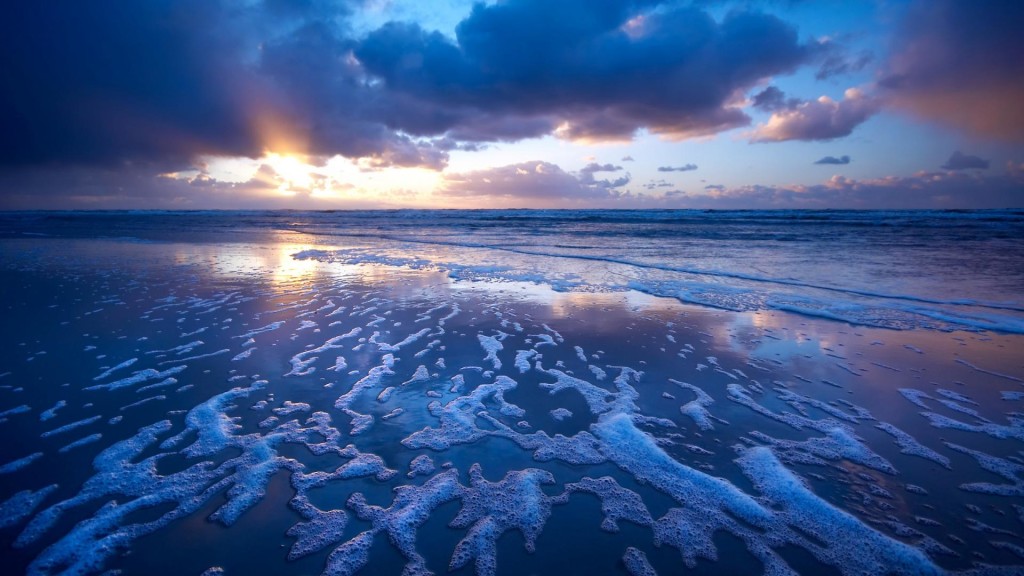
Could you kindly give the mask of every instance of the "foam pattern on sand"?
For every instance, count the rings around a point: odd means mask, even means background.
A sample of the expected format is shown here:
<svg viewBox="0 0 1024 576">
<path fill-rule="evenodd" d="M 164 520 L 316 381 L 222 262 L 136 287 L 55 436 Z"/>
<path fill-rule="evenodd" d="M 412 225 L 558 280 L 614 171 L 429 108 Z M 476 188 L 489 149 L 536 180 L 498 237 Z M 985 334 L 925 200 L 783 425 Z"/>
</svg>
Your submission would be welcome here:
<svg viewBox="0 0 1024 576">
<path fill-rule="evenodd" d="M 402 486 L 396 489 L 392 504 L 387 508 L 368 504 L 362 493 L 354 493 L 348 500 L 347 505 L 362 520 L 372 522 L 372 528 L 360 534 L 333 551 L 328 559 L 326 574 L 352 575 L 366 564 L 367 557 L 366 552 L 376 534 L 385 531 L 390 541 L 408 560 L 402 574 L 418 576 L 430 573 L 426 568 L 424 559 L 415 547 L 416 531 L 427 520 L 434 509 L 444 503 L 461 496 L 465 489 L 458 481 L 458 470 L 450 469 L 433 477 L 421 486 Z"/>
<path fill-rule="evenodd" d="M 486 481 L 479 465 L 473 465 L 470 470 L 470 485 L 462 496 L 463 507 L 451 523 L 452 527 L 461 528 L 469 527 L 468 533 L 456 546 L 449 566 L 450 570 L 458 569 L 473 561 L 476 573 L 482 576 L 492 576 L 497 570 L 497 540 L 506 530 L 517 529 L 523 536 L 525 549 L 529 552 L 535 552 L 535 542 L 551 513 L 551 506 L 561 500 L 545 495 L 540 485 L 556 483 L 550 472 L 533 468 L 507 473 L 503 479 L 497 482 Z"/>
<path fill-rule="evenodd" d="M 633 547 L 628 547 L 623 557 L 623 562 L 628 572 L 632 576 L 657 576 L 657 573 L 647 558 L 646 554 L 642 551 Z"/>
<path fill-rule="evenodd" d="M 195 267 L 219 266 L 231 272 L 208 286 L 185 273 L 152 285 L 96 276 L 87 316 L 64 309 L 76 341 L 63 368 L 19 355 L 12 367 L 0 366 L 0 424 L 20 442 L 3 453 L 0 517 L 19 570 L 32 574 L 137 573 L 136 551 L 187 526 L 199 538 L 221 533 L 251 539 L 262 557 L 280 560 L 266 571 L 308 570 L 331 574 L 370 574 L 398 568 L 408 576 L 454 571 L 487 575 L 517 570 L 505 557 L 510 544 L 536 555 L 540 572 L 557 564 L 561 546 L 577 545 L 577 533 L 549 533 L 552 518 L 591 507 L 581 534 L 604 530 L 614 565 L 580 567 L 590 573 L 665 574 L 733 566 L 740 557 L 752 574 L 817 573 L 820 563 L 841 574 L 1019 573 L 1024 500 L 1019 393 L 972 383 L 978 377 L 1009 389 L 1018 380 L 1011 368 L 939 357 L 926 340 L 852 331 L 848 326 L 765 315 L 756 318 L 677 307 L 641 295 L 621 296 L 615 282 L 592 284 L 589 264 L 560 275 L 506 264 L 461 240 L 439 249 L 433 239 L 410 248 L 403 240 L 342 254 L 310 251 L 303 255 L 316 274 L 277 274 L 227 258 Z M 671 271 L 603 257 L 595 261 L 649 291 L 746 311 L 796 309 L 817 317 L 838 313 L 822 298 L 767 300 L 754 279 L 713 274 L 683 282 Z M 439 253 L 450 249 L 478 255 L 476 263 L 434 272 Z M 1015 342 L 952 334 L 963 355 Z M 231 558 L 209 556 L 181 565 L 233 574 Z M 533 280 L 567 290 L 586 288 L 595 294 L 554 294 Z M 904 308 L 885 322 L 896 324 L 920 315 Z M 965 505 L 944 506 L 951 486 Z M 538 243 L 512 250 L 543 252 L 554 248 Z M 102 307 L 117 300 L 119 313 L 105 317 Z M 353 270 L 310 260 L 356 263 Z M 23 337 L 27 354 L 41 334 Z M 731 290 L 713 286 L 722 280 L 742 284 Z M 848 313 L 868 319 L 866 307 Z"/>
<path fill-rule="evenodd" d="M 635 492 L 621 487 L 613 477 L 605 476 L 597 479 L 586 477 L 578 482 L 565 485 L 566 490 L 570 492 L 586 492 L 594 494 L 601 500 L 602 508 L 605 518 L 601 525 L 602 530 L 615 533 L 619 531 L 618 521 L 627 520 L 642 526 L 651 526 L 654 521 L 640 496 Z"/>
<path fill-rule="evenodd" d="M 836 508 L 809 491 L 800 479 L 782 465 L 770 450 L 764 447 L 747 449 L 737 461 L 756 488 L 776 508 L 777 520 L 812 535 L 826 545 L 805 542 L 805 547 L 823 562 L 837 567 L 845 574 L 892 574 L 923 575 L 944 573 L 924 553 L 913 547 L 879 533 L 848 513 Z"/>
<path fill-rule="evenodd" d="M 783 461 L 788 463 L 823 464 L 827 461 L 847 460 L 885 473 L 895 475 L 897 470 L 887 460 L 871 450 L 847 429 L 842 427 L 827 429 L 825 437 L 815 437 L 799 441 L 776 439 L 756 431 L 751 432 L 751 436 L 770 445 Z"/>
</svg>

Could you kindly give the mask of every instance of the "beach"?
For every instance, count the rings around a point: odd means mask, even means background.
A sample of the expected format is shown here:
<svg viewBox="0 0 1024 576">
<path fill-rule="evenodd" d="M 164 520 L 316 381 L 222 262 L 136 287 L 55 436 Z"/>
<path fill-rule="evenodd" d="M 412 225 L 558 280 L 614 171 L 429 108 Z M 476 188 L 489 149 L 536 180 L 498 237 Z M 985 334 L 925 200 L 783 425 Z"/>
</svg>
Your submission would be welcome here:
<svg viewBox="0 0 1024 576">
<path fill-rule="evenodd" d="M 215 212 L 7 212 L 0 219 L 0 283 L 6 315 L 0 378 L 0 540 L 8 565 L 29 573 L 202 573 L 387 574 L 704 574 L 1019 573 L 1024 565 L 1024 418 L 1024 213 L 1018 211 L 820 212 L 579 211 Z"/>
</svg>

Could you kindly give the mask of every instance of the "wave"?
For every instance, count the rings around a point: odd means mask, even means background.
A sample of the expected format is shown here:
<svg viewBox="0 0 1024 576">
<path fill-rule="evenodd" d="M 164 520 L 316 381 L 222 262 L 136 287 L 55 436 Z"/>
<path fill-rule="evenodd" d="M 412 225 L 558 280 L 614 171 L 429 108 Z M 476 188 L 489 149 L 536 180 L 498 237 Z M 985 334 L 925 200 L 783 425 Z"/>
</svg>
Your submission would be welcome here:
<svg viewBox="0 0 1024 576">
<path fill-rule="evenodd" d="M 280 243 L 283 234 L 292 241 L 300 235 L 316 245 L 340 244 L 365 251 L 340 256 L 361 261 L 444 268 L 457 277 L 521 279 L 549 284 L 560 290 L 638 290 L 703 305 L 742 310 L 776 309 L 837 318 L 854 323 L 890 327 L 960 328 L 1020 331 L 1024 280 L 1024 210 L 947 210 L 885 211 L 824 210 L 530 210 L 194 211 L 48 211 L 0 212 L 0 237 L 52 241 L 56 238 L 130 238 L 135 242 L 213 242 Z"/>
<path fill-rule="evenodd" d="M 376 235 L 376 237 L 397 242 L 467 248 L 477 248 L 500 251 L 529 256 L 560 258 L 616 264 L 636 268 L 719 278 L 723 278 L 801 288 L 809 288 L 851 295 L 934 304 L 954 306 L 966 306 L 1024 312 L 1024 306 L 1009 302 L 988 302 L 969 299 L 941 299 L 905 294 L 898 294 L 827 285 L 781 278 L 766 277 L 730 271 L 645 263 L 623 258 L 527 250 L 508 245 L 498 245 L 483 243 L 444 241 L 413 237 Z M 353 234 L 302 231 L 306 233 L 336 236 L 353 236 Z"/>
<path fill-rule="evenodd" d="M 328 263 L 357 264 L 372 264 L 419 269 L 432 269 L 444 271 L 455 280 L 528 282 L 548 285 L 556 291 L 621 291 L 632 290 L 660 297 L 672 298 L 684 303 L 740 312 L 778 310 L 865 326 L 890 329 L 985 330 L 1012 333 L 1024 333 L 1024 319 L 1012 314 L 1023 310 L 1015 307 L 994 308 L 1008 313 L 994 313 L 981 304 L 973 304 L 967 301 L 932 301 L 910 296 L 890 298 L 840 289 L 833 291 L 846 294 L 846 298 L 828 298 L 814 293 L 815 287 L 791 283 L 776 283 L 781 286 L 800 288 L 796 290 L 760 289 L 726 284 L 680 279 L 645 281 L 625 276 L 623 280 L 611 281 L 611 276 L 622 276 L 608 270 L 595 282 L 589 282 L 578 275 L 543 271 L 545 267 L 505 261 L 505 265 L 480 265 L 385 254 L 371 250 L 344 249 L 340 250 L 306 250 L 291 255 L 297 259 L 310 259 Z M 591 258 L 576 258 L 619 265 L 614 260 Z M 737 275 L 722 275 L 731 279 Z M 929 307 L 920 304 L 934 304 Z"/>
</svg>

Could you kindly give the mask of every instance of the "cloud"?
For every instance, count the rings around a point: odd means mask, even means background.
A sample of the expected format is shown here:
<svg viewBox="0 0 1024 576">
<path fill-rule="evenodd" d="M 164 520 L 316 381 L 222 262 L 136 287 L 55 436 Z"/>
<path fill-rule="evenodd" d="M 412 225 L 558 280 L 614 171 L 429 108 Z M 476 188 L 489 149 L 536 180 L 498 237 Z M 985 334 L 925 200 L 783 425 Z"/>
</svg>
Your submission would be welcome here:
<svg viewBox="0 0 1024 576">
<path fill-rule="evenodd" d="M 590 163 L 577 174 L 567 172 L 557 165 L 543 161 L 532 161 L 510 165 L 461 173 L 446 174 L 437 195 L 451 197 L 499 200 L 504 205 L 527 207 L 571 205 L 583 201 L 589 202 L 604 200 L 618 195 L 614 189 L 628 184 L 630 180 L 628 175 L 612 180 L 598 180 L 594 175 L 600 172 L 617 172 L 623 169 L 617 165 Z"/>
<path fill-rule="evenodd" d="M 70 209 L 312 209 L 385 209 L 408 208 L 419 200 L 408 184 L 395 180 L 367 191 L 357 177 L 338 176 L 325 166 L 316 167 L 308 173 L 296 174 L 289 170 L 278 170 L 266 162 L 252 168 L 256 171 L 238 181 L 219 181 L 208 172 L 196 170 L 160 173 L 158 164 L 137 164 L 112 166 L 70 166 L 58 171 L 48 166 L 29 166 L 0 171 L 0 209 L 8 210 L 65 208 Z M 370 168 L 363 181 L 372 181 L 375 172 Z M 423 176 L 414 172 L 411 177 Z"/>
<path fill-rule="evenodd" d="M 697 191 L 676 190 L 657 180 L 637 187 L 643 192 L 634 192 L 627 173 L 614 179 L 597 178 L 600 173 L 619 174 L 623 169 L 613 165 L 592 164 L 574 173 L 541 160 L 475 171 L 443 174 L 429 202 L 460 207 L 601 208 L 787 209 L 943 209 L 1019 208 L 1024 206 L 1024 163 L 1008 162 L 1005 172 L 957 171 L 920 172 L 911 176 L 861 179 L 834 176 L 824 182 L 810 185 L 752 185 L 732 187 L 709 183 Z M 61 171 L 40 167 L 0 172 L 0 189 L 9 191 L 0 197 L 0 209 L 45 209 L 57 206 L 78 209 L 154 208 L 159 209 L 282 209 L 359 209 L 407 207 L 414 198 L 409 190 L 395 189 L 360 195 L 357 189 L 343 189 L 341 196 L 325 197 L 309 192 L 287 197 L 278 191 L 283 178 L 265 164 L 251 181 L 234 184 L 218 181 L 201 172 L 190 178 L 153 176 L 153 165 L 134 165 L 123 167 L 74 167 Z"/>
<path fill-rule="evenodd" d="M 7 165 L 55 161 L 90 163 L 119 161 L 125 158 L 178 161 L 187 160 L 192 154 L 220 152 L 259 153 L 243 106 L 238 105 L 250 79 L 235 64 L 248 47 L 247 37 L 231 25 L 216 34 L 198 32 L 192 23 L 221 22 L 223 7 L 215 1 L 186 0 L 179 2 L 125 2 L 101 6 L 87 2 L 63 2 L 56 6 L 28 3 L 9 7 L 0 21 L 0 53 L 4 53 L 3 88 L 0 92 L 0 163 Z"/>
<path fill-rule="evenodd" d="M 819 80 L 825 80 L 838 76 L 842 76 L 859 72 L 869 65 L 875 56 L 869 52 L 864 51 L 852 56 L 845 56 L 836 54 L 826 57 L 817 72 L 813 76 Z"/>
<path fill-rule="evenodd" d="M 783 110 L 798 105 L 801 101 L 794 99 L 786 100 L 784 92 L 775 86 L 769 86 L 752 97 L 752 104 L 754 107 L 765 111 L 772 112 L 779 110 Z"/>
<path fill-rule="evenodd" d="M 707 184 L 700 192 L 668 191 L 664 180 L 651 180 L 640 187 L 642 194 L 628 191 L 626 187 L 608 187 L 606 181 L 588 187 L 580 175 L 568 173 L 547 162 L 528 162 L 492 169 L 445 176 L 442 195 L 459 198 L 480 206 L 558 207 L 586 206 L 609 208 L 779 209 L 927 209 L 1012 208 L 1024 205 L 1024 170 L 1009 169 L 1005 173 L 990 175 L 973 172 L 921 172 L 908 176 L 856 179 L 838 175 L 811 186 L 764 186 L 760 184 L 731 188 L 716 184 Z"/>
<path fill-rule="evenodd" d="M 158 163 L 165 169 L 184 168 L 200 155 L 259 157 L 266 149 L 318 156 L 341 154 L 403 165 L 443 166 L 447 155 L 427 140 L 389 129 L 385 109 L 400 108 L 403 103 L 358 80 L 366 74 L 350 56 L 354 42 L 340 33 L 335 21 L 349 15 L 351 2 L 318 0 L 293 3 L 271 0 L 253 2 L 244 9 L 229 0 L 183 0 L 179 2 L 126 2 L 103 6 L 88 2 L 63 2 L 58 9 L 30 2 L 17 6 L 0 23 L 0 49 L 5 55 L 4 90 L 0 91 L 0 163 L 9 166 L 43 164 L 114 166 L 130 163 Z"/>
<path fill-rule="evenodd" d="M 875 59 L 870 51 L 861 51 L 855 54 L 849 54 L 844 50 L 827 43 L 827 53 L 814 77 L 819 80 L 824 80 L 838 76 L 853 74 L 862 70 Z"/>
<path fill-rule="evenodd" d="M 620 166 L 614 165 L 610 163 L 600 164 L 596 162 L 591 162 L 579 171 L 583 173 L 591 175 L 600 172 L 616 172 L 624 169 Z"/>
<path fill-rule="evenodd" d="M 481 112 L 530 121 L 539 134 L 552 133 L 573 140 L 627 140 L 640 128 L 669 137 L 681 138 L 713 133 L 749 123 L 749 118 L 738 108 L 738 95 L 765 77 L 795 69 L 810 57 L 809 49 L 798 41 L 795 29 L 773 16 L 747 11 L 732 11 L 719 22 L 697 8 L 655 2 L 610 1 L 597 3 L 575 0 L 554 3 L 540 0 L 513 0 L 492 5 L 478 4 L 457 27 L 455 40 L 411 24 L 391 23 L 370 34 L 353 52 L 369 74 L 378 79 L 391 91 L 405 95 L 430 110 L 454 133 L 464 129 Z M 473 136 L 484 141 L 505 138 L 504 134 L 476 130 Z M 410 132 L 410 126 L 396 122 L 395 126 Z"/>
<path fill-rule="evenodd" d="M 712 134 L 751 122 L 741 107 L 743 93 L 767 77 L 792 71 L 812 58 L 812 49 L 799 40 L 796 29 L 773 15 L 738 9 L 717 20 L 699 8 L 661 0 L 562 1 L 524 0 L 476 4 L 456 28 L 455 38 L 394 21 L 355 37 L 348 19 L 365 0 L 255 0 L 243 3 L 226 0 L 182 0 L 178 2 L 124 2 L 101 6 L 93 2 L 17 3 L 0 20 L 0 53 L 4 54 L 0 95 L 0 165 L 121 165 L 125 163 L 159 163 L 163 169 L 183 169 L 199 155 L 259 156 L 267 149 L 324 157 L 338 154 L 406 166 L 444 167 L 451 146 L 519 140 L 553 134 L 570 140 L 628 140 L 640 128 L 671 139 Z"/>
<path fill-rule="evenodd" d="M 656 168 L 660 172 L 680 172 L 693 171 L 698 169 L 697 165 L 691 163 L 686 165 L 678 166 L 663 166 Z"/>
<path fill-rule="evenodd" d="M 988 169 L 990 165 L 989 161 L 973 155 L 966 155 L 958 150 L 953 153 L 950 157 L 941 167 L 946 170 Z"/>
<path fill-rule="evenodd" d="M 1024 2 L 968 2 L 953 0 L 918 0 L 909 8 L 895 37 L 895 42 L 880 82 L 888 102 L 919 117 L 953 126 L 975 135 L 1024 143 L 1024 76 L 1020 64 L 1024 48 Z"/>
<path fill-rule="evenodd" d="M 478 207 L 525 207 L 548 208 L 585 206 L 607 208 L 779 209 L 957 209 L 1010 208 L 1024 206 L 1024 172 L 1018 165 L 1009 165 L 1006 173 L 989 175 L 973 172 L 919 172 L 911 176 L 862 179 L 833 176 L 825 182 L 809 185 L 749 185 L 730 188 L 719 184 L 708 184 L 696 193 L 679 190 L 660 191 L 670 187 L 663 181 L 652 180 L 640 186 L 642 193 L 631 191 L 625 182 L 600 180 L 588 184 L 586 174 L 620 170 L 617 166 L 592 164 L 575 175 L 548 162 L 534 161 L 467 173 L 446 175 L 438 194 Z"/>
<path fill-rule="evenodd" d="M 855 88 L 845 90 L 843 101 L 837 101 L 823 95 L 816 100 L 778 103 L 781 98 L 781 93 L 777 96 L 773 93 L 765 106 L 772 106 L 773 113 L 767 122 L 759 126 L 751 135 L 752 142 L 776 142 L 794 140 L 817 141 L 825 141 L 847 136 L 858 126 L 877 112 L 880 107 L 879 101 Z"/>
<path fill-rule="evenodd" d="M 1000 175 L 986 176 L 975 173 L 953 172 L 920 172 L 911 176 L 856 180 L 840 176 L 834 176 L 822 184 L 782 186 L 750 185 L 731 188 L 709 184 L 702 193 L 682 193 L 671 195 L 622 196 L 616 199 L 619 205 L 642 208 L 741 209 L 951 209 L 1012 208 L 1024 206 L 1024 174 L 1009 172 Z"/>
<path fill-rule="evenodd" d="M 675 185 L 665 180 L 661 179 L 662 180 L 652 180 L 642 186 L 648 190 L 654 190 L 660 188 L 673 188 Z"/>
<path fill-rule="evenodd" d="M 628 156 L 624 156 L 621 160 L 623 162 L 630 162 L 634 161 L 634 158 L 630 155 L 626 155 Z"/>
<path fill-rule="evenodd" d="M 849 164 L 851 159 L 848 155 L 845 155 L 840 157 L 826 156 L 814 162 L 814 164 L 823 165 L 844 165 Z"/>
</svg>

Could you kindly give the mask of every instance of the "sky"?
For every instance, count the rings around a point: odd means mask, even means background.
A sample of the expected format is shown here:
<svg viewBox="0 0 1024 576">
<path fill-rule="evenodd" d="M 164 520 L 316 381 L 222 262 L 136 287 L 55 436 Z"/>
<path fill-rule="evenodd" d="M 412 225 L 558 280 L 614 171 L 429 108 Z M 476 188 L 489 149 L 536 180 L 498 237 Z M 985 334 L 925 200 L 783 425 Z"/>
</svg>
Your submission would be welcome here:
<svg viewBox="0 0 1024 576">
<path fill-rule="evenodd" d="M 815 208 L 1024 208 L 1024 2 L 996 0 L 733 1 L 585 0 L 152 0 L 141 2 L 52 0 L 5 5 L 0 32 L 0 209 L 708 208 L 712 209 Z"/>
</svg>

